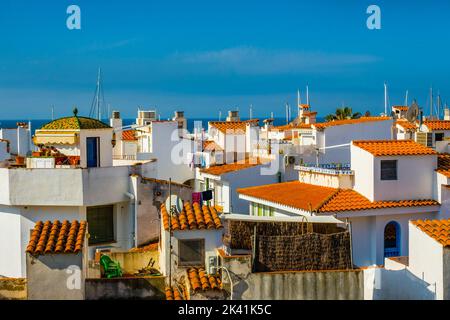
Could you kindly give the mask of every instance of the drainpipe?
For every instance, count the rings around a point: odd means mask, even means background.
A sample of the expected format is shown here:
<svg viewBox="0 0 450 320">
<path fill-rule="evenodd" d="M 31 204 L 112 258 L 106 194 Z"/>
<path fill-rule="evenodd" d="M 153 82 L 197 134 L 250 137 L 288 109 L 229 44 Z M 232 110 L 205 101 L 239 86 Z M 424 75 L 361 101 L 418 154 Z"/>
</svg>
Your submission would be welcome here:
<svg viewBox="0 0 450 320">
<path fill-rule="evenodd" d="M 137 201 L 136 197 L 132 194 L 128 192 L 125 192 L 125 194 L 130 200 L 130 204 L 133 217 L 132 218 L 132 223 L 133 237 L 132 241 L 133 245 L 133 247 L 137 247 L 137 211 Z"/>
</svg>

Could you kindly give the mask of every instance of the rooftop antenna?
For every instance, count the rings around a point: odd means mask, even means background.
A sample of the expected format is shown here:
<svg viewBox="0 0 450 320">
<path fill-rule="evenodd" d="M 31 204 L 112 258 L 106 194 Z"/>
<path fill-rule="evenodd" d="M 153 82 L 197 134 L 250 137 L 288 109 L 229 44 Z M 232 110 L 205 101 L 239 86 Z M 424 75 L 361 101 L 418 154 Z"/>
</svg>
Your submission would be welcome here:
<svg viewBox="0 0 450 320">
<path fill-rule="evenodd" d="M 388 83 L 384 82 L 384 113 L 385 117 L 387 115 L 388 103 L 388 97 L 387 88 L 387 84 Z"/>
<path fill-rule="evenodd" d="M 407 89 L 406 92 L 405 97 L 405 101 L 404 105 L 407 106 L 408 106 L 408 93 L 409 93 Z"/>
<path fill-rule="evenodd" d="M 430 90 L 430 119 L 432 118 L 433 114 L 433 89 L 431 85 Z"/>
<path fill-rule="evenodd" d="M 103 89 L 102 82 L 101 68 L 99 68 L 98 71 L 96 87 L 94 98 L 91 105 L 91 108 L 89 116 L 92 118 L 96 117 L 100 122 L 102 119 L 102 111 L 106 111 L 105 110 L 101 110 L 105 108 L 104 103 L 105 102 Z"/>
<path fill-rule="evenodd" d="M 286 124 L 290 123 L 289 122 L 289 108 L 288 103 L 285 104 L 286 120 Z"/>
<path fill-rule="evenodd" d="M 270 116 L 273 120 L 274 115 L 272 111 L 271 113 L 271 116 Z"/>
<path fill-rule="evenodd" d="M 417 100 L 414 100 L 411 106 L 406 113 L 406 119 L 410 122 L 415 124 L 417 119 L 419 115 L 419 107 L 416 101 Z"/>
<path fill-rule="evenodd" d="M 219 109 L 219 121 L 221 121 L 222 113 L 221 109 L 220 111 Z"/>
<path fill-rule="evenodd" d="M 54 107 L 52 104 L 51 109 L 51 118 L 53 122 L 54 119 Z"/>
<path fill-rule="evenodd" d="M 253 115 L 252 104 L 250 104 L 249 115 L 250 118 L 248 119 L 253 119 Z"/>
<path fill-rule="evenodd" d="M 309 87 L 307 84 L 306 89 L 306 104 L 308 105 L 310 104 L 309 97 Z"/>
<path fill-rule="evenodd" d="M 437 101 L 437 117 L 438 121 L 440 119 L 441 111 L 441 99 L 439 91 L 438 90 Z"/>
</svg>

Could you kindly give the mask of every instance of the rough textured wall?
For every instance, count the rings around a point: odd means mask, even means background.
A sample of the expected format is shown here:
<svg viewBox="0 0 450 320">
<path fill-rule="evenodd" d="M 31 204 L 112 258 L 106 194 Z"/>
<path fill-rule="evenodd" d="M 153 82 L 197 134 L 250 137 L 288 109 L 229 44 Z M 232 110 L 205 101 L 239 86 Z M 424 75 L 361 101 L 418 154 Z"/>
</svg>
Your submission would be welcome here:
<svg viewBox="0 0 450 320">
<path fill-rule="evenodd" d="M 308 233 L 303 235 L 291 236 L 256 236 L 255 262 L 254 271 L 259 272 L 281 271 L 332 270 L 344 270 L 352 268 L 351 260 L 350 239 L 349 232 L 340 232 L 342 233 L 328 234 Z"/>
<path fill-rule="evenodd" d="M 222 257 L 222 264 L 230 273 L 233 285 L 233 299 L 238 300 L 260 299 L 265 300 L 279 299 L 296 300 L 322 300 L 329 299 L 334 300 L 338 299 L 347 300 L 362 300 L 364 297 L 364 279 L 362 270 L 328 271 L 295 271 L 251 273 L 251 255 L 241 256 Z M 231 284 L 226 272 L 222 272 L 222 278 L 224 287 L 227 291 L 231 291 Z"/>
<path fill-rule="evenodd" d="M 147 300 L 166 300 L 165 291 L 165 277 L 160 277 L 150 277 L 128 278 L 98 279 L 86 279 L 85 289 L 86 287 L 86 300 L 124 299 Z"/>
<path fill-rule="evenodd" d="M 0 300 L 23 300 L 27 299 L 26 279 L 22 278 L 0 278 Z"/>
<path fill-rule="evenodd" d="M 28 299 L 33 300 L 84 300 L 84 275 L 82 254 L 52 254 L 42 255 L 35 257 L 27 253 L 27 289 Z M 79 272 L 73 270 L 77 268 Z"/>
<path fill-rule="evenodd" d="M 133 274 L 138 273 L 139 270 L 147 267 L 152 258 L 154 262 L 153 268 L 159 269 L 159 254 L 157 250 L 154 251 L 138 252 L 118 252 L 104 253 L 107 255 L 113 260 L 119 262 L 124 274 Z"/>
<path fill-rule="evenodd" d="M 160 221 L 159 210 L 161 205 L 167 198 L 169 194 L 169 187 L 167 181 L 147 178 L 143 179 L 139 178 L 137 182 L 137 200 L 138 204 L 137 213 L 137 242 L 139 246 L 159 239 L 160 234 Z M 172 194 L 176 194 L 183 200 L 191 200 L 192 187 L 174 183 L 172 185 Z"/>
<path fill-rule="evenodd" d="M 328 271 L 306 272 L 255 273 L 250 274 L 248 279 L 249 289 L 242 293 L 242 299 L 284 300 L 363 300 L 364 296 L 363 270 L 353 270 L 351 271 Z"/>
</svg>

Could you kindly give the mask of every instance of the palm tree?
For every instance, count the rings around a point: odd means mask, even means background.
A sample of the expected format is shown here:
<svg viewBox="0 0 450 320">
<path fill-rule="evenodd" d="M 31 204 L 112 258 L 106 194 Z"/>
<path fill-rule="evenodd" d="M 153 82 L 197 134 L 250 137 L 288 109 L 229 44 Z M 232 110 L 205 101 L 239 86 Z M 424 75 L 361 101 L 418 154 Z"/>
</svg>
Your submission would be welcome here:
<svg viewBox="0 0 450 320">
<path fill-rule="evenodd" d="M 344 107 L 342 108 L 337 108 L 335 114 L 330 114 L 325 117 L 326 122 L 327 121 L 340 120 L 349 119 L 356 119 L 361 117 L 361 113 L 357 112 L 353 113 L 352 108 L 348 107 Z"/>
</svg>

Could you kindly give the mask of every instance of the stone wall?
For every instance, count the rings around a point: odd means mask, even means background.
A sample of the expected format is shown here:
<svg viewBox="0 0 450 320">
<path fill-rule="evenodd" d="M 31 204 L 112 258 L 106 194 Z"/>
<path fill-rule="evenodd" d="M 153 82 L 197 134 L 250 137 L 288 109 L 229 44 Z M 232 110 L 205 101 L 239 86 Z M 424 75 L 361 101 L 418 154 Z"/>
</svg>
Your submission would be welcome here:
<svg viewBox="0 0 450 320">
<path fill-rule="evenodd" d="M 26 279 L 22 278 L 0 278 L 0 300 L 27 300 L 27 288 Z"/>
<path fill-rule="evenodd" d="M 109 299 L 120 300 L 124 299 L 143 300 L 165 300 L 165 277 L 161 276 L 159 277 L 147 277 L 125 278 L 101 279 L 86 279 L 85 289 L 86 291 L 86 300 L 104 300 Z"/>
<path fill-rule="evenodd" d="M 314 271 L 293 271 L 267 272 L 251 273 L 251 255 L 233 256 L 227 256 L 221 255 L 222 265 L 229 271 L 232 282 L 232 300 L 241 300 L 257 299 L 266 300 L 339 300 L 360 300 L 364 299 L 364 275 L 362 270 Z M 224 288 L 231 293 L 231 283 L 229 278 L 227 272 L 222 272 L 222 277 Z"/>
</svg>

